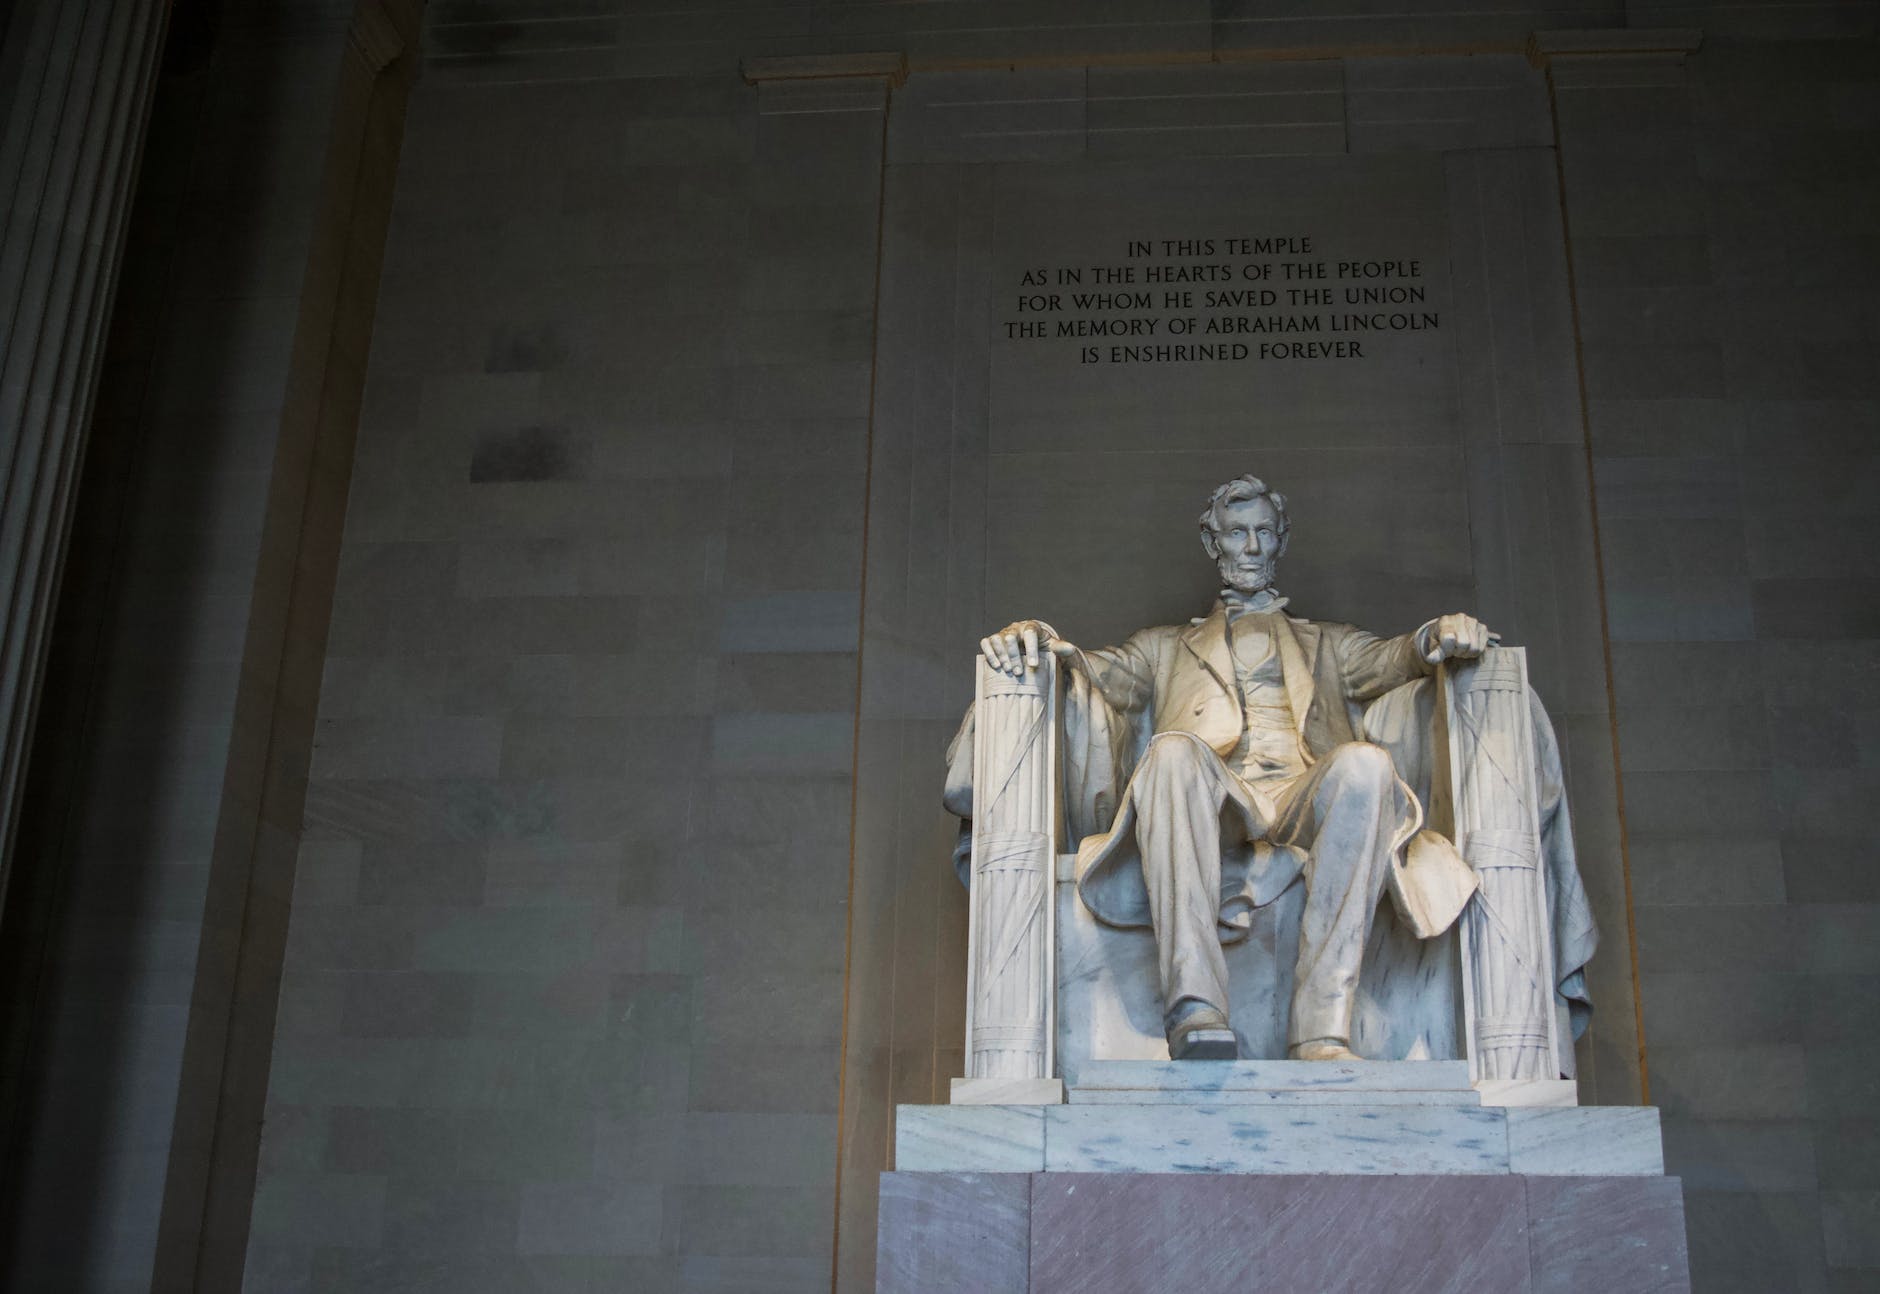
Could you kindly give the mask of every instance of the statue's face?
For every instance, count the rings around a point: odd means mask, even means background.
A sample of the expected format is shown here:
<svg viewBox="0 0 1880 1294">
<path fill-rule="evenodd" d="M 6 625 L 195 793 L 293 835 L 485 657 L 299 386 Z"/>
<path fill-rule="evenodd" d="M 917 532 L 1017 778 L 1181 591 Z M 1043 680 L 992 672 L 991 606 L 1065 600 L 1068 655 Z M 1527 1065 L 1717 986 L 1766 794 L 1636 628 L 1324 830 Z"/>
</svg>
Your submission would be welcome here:
<svg viewBox="0 0 1880 1294">
<path fill-rule="evenodd" d="M 1280 531 L 1278 512 L 1268 497 L 1261 496 L 1250 500 L 1233 502 L 1218 510 L 1219 526 L 1213 535 L 1219 573 L 1224 585 L 1244 594 L 1253 594 L 1270 587 L 1274 582 L 1277 561 L 1284 551 L 1285 541 Z"/>
</svg>

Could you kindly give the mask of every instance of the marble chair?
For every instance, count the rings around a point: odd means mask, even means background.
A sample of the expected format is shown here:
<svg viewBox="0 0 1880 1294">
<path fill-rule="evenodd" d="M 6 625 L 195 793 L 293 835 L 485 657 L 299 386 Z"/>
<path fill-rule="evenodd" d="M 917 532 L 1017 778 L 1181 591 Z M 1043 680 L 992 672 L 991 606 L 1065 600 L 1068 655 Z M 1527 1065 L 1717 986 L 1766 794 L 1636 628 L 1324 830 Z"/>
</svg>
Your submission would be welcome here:
<svg viewBox="0 0 1880 1294">
<path fill-rule="evenodd" d="M 1366 951 L 1351 1045 L 1367 1060 L 1466 1060 L 1475 1087 L 1511 1100 L 1572 1103 L 1573 1036 L 1584 1002 L 1583 963 L 1596 936 L 1577 874 L 1553 731 L 1528 685 L 1524 651 L 1497 647 L 1482 658 L 1397 689 L 1352 716 L 1368 739 L 1385 747 L 1426 810 L 1427 825 L 1456 841 L 1480 886 L 1453 925 L 1430 938 L 1417 938 L 1388 902 L 1381 903 Z M 1093 1061 L 1168 1061 L 1152 934 L 1104 925 L 1077 895 L 1075 840 L 1069 839 L 1056 662 L 1046 659 L 1036 673 L 1020 680 L 980 666 L 973 721 L 964 731 L 974 786 L 999 788 L 996 796 L 980 796 L 958 859 L 971 889 L 967 1077 L 955 1083 L 954 1102 L 1008 1102 L 1025 1089 L 1048 1102 Z M 1299 883 L 1254 912 L 1245 936 L 1226 945 L 1232 1022 L 1243 1061 L 1283 1058 L 1305 888 Z"/>
</svg>

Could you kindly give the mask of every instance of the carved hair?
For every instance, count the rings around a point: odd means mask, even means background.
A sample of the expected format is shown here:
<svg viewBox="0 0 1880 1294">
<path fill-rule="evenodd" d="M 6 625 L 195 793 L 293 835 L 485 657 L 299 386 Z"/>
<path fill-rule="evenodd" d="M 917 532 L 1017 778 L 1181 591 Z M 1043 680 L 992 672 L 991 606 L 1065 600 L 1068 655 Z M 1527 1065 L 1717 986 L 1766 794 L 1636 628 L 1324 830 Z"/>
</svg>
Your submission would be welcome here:
<svg viewBox="0 0 1880 1294">
<path fill-rule="evenodd" d="M 1288 537 L 1290 526 L 1285 497 L 1253 474 L 1245 474 L 1223 484 L 1215 489 L 1199 519 L 1204 545 L 1212 556 L 1217 556 L 1216 537 L 1220 530 L 1219 511 L 1229 504 L 1253 500 L 1262 497 L 1269 499 L 1277 514 L 1278 534 L 1283 547 Z"/>
</svg>

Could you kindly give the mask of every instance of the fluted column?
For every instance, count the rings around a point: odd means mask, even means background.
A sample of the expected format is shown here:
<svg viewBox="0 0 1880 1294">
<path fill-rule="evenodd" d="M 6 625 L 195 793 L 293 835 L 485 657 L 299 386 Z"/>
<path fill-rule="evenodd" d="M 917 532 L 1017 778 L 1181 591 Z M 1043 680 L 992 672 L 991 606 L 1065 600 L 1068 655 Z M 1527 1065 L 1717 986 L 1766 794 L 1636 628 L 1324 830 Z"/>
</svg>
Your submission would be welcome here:
<svg viewBox="0 0 1880 1294">
<path fill-rule="evenodd" d="M 0 48 L 0 192 L 6 204 L 0 239 L 0 467 L 0 599 L 5 618 L 0 635 L 0 711 L 5 725 L 0 754 L 0 896 L 3 900 L 46 643 L 114 292 L 125 224 L 153 92 L 168 6 L 161 0 L 19 0 Z"/>
<path fill-rule="evenodd" d="M 1061 1099 L 1061 1084 L 1055 1074 L 1055 869 L 1058 846 L 1057 662 L 1047 654 L 1036 669 L 1014 678 L 978 659 L 975 708 L 974 801 L 970 895 L 966 1061 L 967 1075 L 952 1084 L 952 1103 L 1051 1103 Z"/>
<path fill-rule="evenodd" d="M 1443 669 L 1455 842 L 1478 877 L 1479 889 L 1460 919 L 1466 967 L 1464 990 L 1472 1076 L 1484 1080 L 1553 1080 L 1559 1077 L 1554 971 L 1541 852 L 1535 744 L 1524 648 L 1492 648 L 1475 662 L 1452 662 Z"/>
</svg>

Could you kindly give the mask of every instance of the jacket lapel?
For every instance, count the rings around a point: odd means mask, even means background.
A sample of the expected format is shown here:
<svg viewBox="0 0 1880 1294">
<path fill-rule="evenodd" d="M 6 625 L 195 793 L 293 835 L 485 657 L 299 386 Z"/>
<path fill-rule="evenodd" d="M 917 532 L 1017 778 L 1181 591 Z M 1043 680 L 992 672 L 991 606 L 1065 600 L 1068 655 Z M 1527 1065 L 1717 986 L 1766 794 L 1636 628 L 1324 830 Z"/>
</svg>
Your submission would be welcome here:
<svg viewBox="0 0 1880 1294">
<path fill-rule="evenodd" d="M 1315 674 L 1321 636 L 1320 628 L 1314 624 L 1278 615 L 1272 617 L 1276 627 L 1275 635 L 1281 660 L 1284 681 L 1295 724 L 1301 738 L 1302 748 L 1310 750 L 1305 740 L 1307 717 L 1316 693 Z"/>
<path fill-rule="evenodd" d="M 1234 669 L 1227 637 L 1227 622 L 1224 610 L 1218 604 L 1208 617 L 1182 631 L 1180 636 L 1183 643 L 1206 667 L 1220 685 L 1232 695 L 1234 691 Z"/>
</svg>

